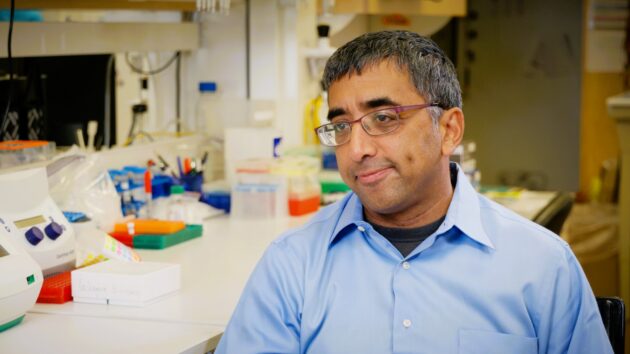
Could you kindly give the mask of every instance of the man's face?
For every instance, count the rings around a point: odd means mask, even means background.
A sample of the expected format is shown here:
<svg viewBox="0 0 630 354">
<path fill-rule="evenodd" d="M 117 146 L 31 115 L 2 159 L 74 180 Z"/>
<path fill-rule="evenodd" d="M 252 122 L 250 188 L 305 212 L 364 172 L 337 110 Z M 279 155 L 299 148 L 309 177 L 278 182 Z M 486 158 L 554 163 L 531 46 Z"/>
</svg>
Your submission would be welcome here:
<svg viewBox="0 0 630 354">
<path fill-rule="evenodd" d="M 368 135 L 359 124 L 353 124 L 350 141 L 336 148 L 336 156 L 341 177 L 359 197 L 364 207 L 369 211 L 383 215 L 402 213 L 422 203 L 429 203 L 432 199 L 431 193 L 440 188 L 431 188 L 438 185 L 438 179 L 444 175 L 438 171 L 444 163 L 442 151 L 442 134 L 440 129 L 435 126 L 427 108 L 400 113 L 400 126 L 394 131 L 385 135 L 375 136 Z M 406 71 L 399 69 L 395 64 L 385 61 L 367 68 L 359 75 L 345 76 L 333 83 L 329 89 L 329 109 L 335 116 L 331 117 L 333 122 L 354 120 L 373 110 L 395 106 L 415 105 L 426 103 L 422 96 L 418 94 Z"/>
</svg>

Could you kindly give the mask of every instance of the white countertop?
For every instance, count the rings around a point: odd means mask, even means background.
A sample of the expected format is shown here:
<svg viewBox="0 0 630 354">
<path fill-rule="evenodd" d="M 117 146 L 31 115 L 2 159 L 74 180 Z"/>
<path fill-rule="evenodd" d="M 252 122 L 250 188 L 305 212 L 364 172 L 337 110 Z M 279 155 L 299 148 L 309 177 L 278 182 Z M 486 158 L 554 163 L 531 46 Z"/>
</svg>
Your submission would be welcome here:
<svg viewBox="0 0 630 354">
<path fill-rule="evenodd" d="M 28 313 L 21 324 L 0 333 L 0 353 L 9 354 L 49 353 L 54 354 L 82 354 L 86 353 L 99 354 L 152 353 L 156 354 L 191 353 L 207 353 L 207 345 L 216 345 L 214 338 L 218 341 L 218 337 L 223 331 L 222 327 L 215 326 L 136 320 L 130 320 L 76 316 L 49 315 Z"/>
<path fill-rule="evenodd" d="M 138 250 L 143 260 L 159 262 L 177 263 L 181 265 L 182 285 L 180 290 L 144 307 L 136 307 L 68 302 L 64 304 L 36 304 L 26 315 L 22 323 L 0 334 L 0 353 L 160 353 L 204 353 L 215 346 L 237 303 L 241 292 L 252 270 L 269 244 L 283 232 L 292 227 L 304 223 L 310 216 L 272 220 L 234 220 L 224 215 L 212 219 L 205 223 L 203 236 L 162 250 Z"/>
<path fill-rule="evenodd" d="M 181 265 L 182 286 L 179 291 L 160 300 L 143 307 L 118 306 L 69 302 L 61 305 L 55 304 L 38 304 L 29 312 L 38 313 L 92 316 L 99 317 L 164 321 L 183 323 L 225 326 L 229 320 L 247 280 L 254 267 L 269 244 L 283 232 L 306 221 L 310 216 L 272 220 L 234 220 L 225 215 L 212 219 L 204 224 L 204 236 L 161 250 L 138 250 L 143 260 L 158 262 L 177 263 Z"/>
</svg>

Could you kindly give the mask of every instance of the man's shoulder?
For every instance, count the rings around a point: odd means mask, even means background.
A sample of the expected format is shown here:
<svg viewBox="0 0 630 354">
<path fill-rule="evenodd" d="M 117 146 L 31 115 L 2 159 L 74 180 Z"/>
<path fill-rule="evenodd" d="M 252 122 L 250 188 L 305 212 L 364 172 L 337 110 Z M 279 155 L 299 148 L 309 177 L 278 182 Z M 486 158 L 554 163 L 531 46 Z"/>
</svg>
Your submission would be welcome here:
<svg viewBox="0 0 630 354">
<path fill-rule="evenodd" d="M 480 214 L 483 226 L 489 236 L 498 248 L 512 248 L 518 250 L 525 251 L 538 252 L 539 257 L 547 254 L 552 257 L 565 255 L 569 247 L 565 240 L 551 231 L 536 223 L 497 203 L 489 199 L 484 196 L 480 195 Z"/>
<path fill-rule="evenodd" d="M 273 244 L 282 247 L 296 247 L 300 249 L 311 249 L 320 245 L 327 245 L 331 239 L 333 233 L 345 206 L 347 202 L 348 197 L 322 208 L 316 213 L 304 224 L 298 227 L 286 231 L 273 241 Z"/>
</svg>

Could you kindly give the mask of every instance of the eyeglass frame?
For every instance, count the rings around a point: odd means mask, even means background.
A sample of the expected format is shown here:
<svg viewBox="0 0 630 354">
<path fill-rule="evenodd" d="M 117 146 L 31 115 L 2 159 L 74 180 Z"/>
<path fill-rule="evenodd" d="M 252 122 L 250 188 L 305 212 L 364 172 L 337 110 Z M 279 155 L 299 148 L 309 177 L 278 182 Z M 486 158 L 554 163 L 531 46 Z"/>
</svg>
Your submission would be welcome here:
<svg viewBox="0 0 630 354">
<path fill-rule="evenodd" d="M 345 121 L 344 123 L 350 124 L 350 132 L 352 128 L 352 125 L 356 123 L 361 122 L 361 127 L 368 135 L 372 136 L 376 136 L 385 135 L 391 133 L 395 131 L 400 127 L 400 123 L 392 130 L 384 133 L 377 134 L 373 134 L 368 131 L 362 123 L 363 119 L 377 112 L 391 110 L 395 112 L 397 117 L 396 122 L 401 122 L 400 113 L 413 110 L 418 110 L 427 108 L 432 107 L 438 107 L 443 108 L 442 105 L 436 102 L 431 103 L 427 103 L 414 105 L 398 106 L 391 107 L 387 108 L 383 108 L 371 111 L 356 119 L 351 121 Z M 349 139 L 343 143 L 335 145 L 328 145 L 323 142 L 319 135 L 318 130 L 323 127 L 333 125 L 338 123 L 330 122 L 316 127 L 314 130 L 318 139 L 322 145 L 331 147 L 335 147 L 343 145 L 350 141 Z"/>
</svg>

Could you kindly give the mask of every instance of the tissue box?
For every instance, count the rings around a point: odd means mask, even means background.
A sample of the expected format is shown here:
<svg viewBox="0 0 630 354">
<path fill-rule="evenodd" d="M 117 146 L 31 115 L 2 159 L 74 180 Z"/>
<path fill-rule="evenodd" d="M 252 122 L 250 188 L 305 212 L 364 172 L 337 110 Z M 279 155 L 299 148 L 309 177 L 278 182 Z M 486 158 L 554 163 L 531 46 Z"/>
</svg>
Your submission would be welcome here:
<svg viewBox="0 0 630 354">
<path fill-rule="evenodd" d="M 126 262 L 113 259 L 72 271 L 71 275 L 72 281 L 72 295 L 75 302 L 135 306 L 143 306 L 178 290 L 181 286 L 181 269 L 179 264 L 174 264 L 150 262 Z"/>
</svg>

